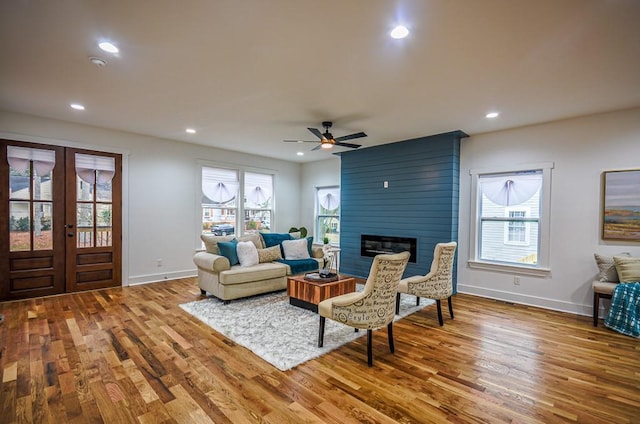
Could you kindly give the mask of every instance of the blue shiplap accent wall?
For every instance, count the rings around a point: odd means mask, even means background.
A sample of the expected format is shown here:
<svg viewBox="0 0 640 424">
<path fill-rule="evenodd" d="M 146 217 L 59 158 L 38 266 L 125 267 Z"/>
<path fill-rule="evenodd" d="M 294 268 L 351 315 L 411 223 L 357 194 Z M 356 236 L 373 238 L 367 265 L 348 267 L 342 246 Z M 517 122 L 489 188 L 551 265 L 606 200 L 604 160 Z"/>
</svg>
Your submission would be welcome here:
<svg viewBox="0 0 640 424">
<path fill-rule="evenodd" d="M 360 256 L 360 235 L 366 234 L 417 238 L 417 263 L 409 263 L 404 276 L 426 274 L 430 269 L 435 244 L 439 242 L 457 241 L 458 221 L 460 139 L 468 136 L 463 131 L 455 131 L 447 133 L 341 153 L 341 175 L 340 272 L 363 277 L 368 275 L 373 258 Z M 388 180 L 389 187 L 385 189 L 382 184 Z M 454 267 L 454 285 L 456 275 Z"/>
</svg>

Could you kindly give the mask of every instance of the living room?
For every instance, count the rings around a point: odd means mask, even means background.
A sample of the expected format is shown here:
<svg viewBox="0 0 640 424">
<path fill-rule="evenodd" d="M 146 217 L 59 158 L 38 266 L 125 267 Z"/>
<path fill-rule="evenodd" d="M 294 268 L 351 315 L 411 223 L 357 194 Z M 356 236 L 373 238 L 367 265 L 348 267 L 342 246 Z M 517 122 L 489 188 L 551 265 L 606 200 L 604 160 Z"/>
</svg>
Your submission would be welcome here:
<svg viewBox="0 0 640 424">
<path fill-rule="evenodd" d="M 455 127 L 435 127 L 434 131 L 389 137 L 384 141 L 402 150 L 402 142 L 417 137 L 427 137 L 458 129 L 471 135 L 460 142 L 457 273 L 457 292 L 569 313 L 581 328 L 590 326 L 590 320 L 580 318 L 592 315 L 592 282 L 598 272 L 593 254 L 615 255 L 623 251 L 640 257 L 640 244 L 636 241 L 604 240 L 602 236 L 603 172 L 639 169 L 640 145 L 640 79 L 640 55 L 635 49 L 624 54 L 627 62 L 618 64 L 635 76 L 627 86 L 618 86 L 615 75 L 608 75 L 607 81 L 592 80 L 594 98 L 602 95 L 598 84 L 627 93 L 628 97 L 612 106 L 595 111 L 586 105 L 576 108 L 573 115 L 491 130 L 491 124 L 482 131 L 469 131 L 475 122 L 458 121 Z M 274 173 L 275 214 L 271 223 L 274 230 L 285 232 L 291 227 L 315 228 L 315 188 L 341 185 L 341 156 L 325 154 L 312 161 L 287 160 L 267 155 L 232 150 L 233 142 L 214 146 L 185 141 L 183 134 L 159 136 L 85 123 L 75 114 L 67 120 L 34 110 L 27 112 L 3 97 L 0 107 L 0 138 L 42 144 L 74 147 L 122 155 L 122 225 L 122 286 L 143 286 L 149 296 L 155 283 L 194 277 L 197 272 L 192 259 L 195 251 L 201 248 L 201 165 L 211 165 Z M 480 169 L 494 170 L 552 162 L 549 223 L 550 227 L 548 272 L 542 275 L 474 268 L 470 266 L 472 237 L 472 171 Z M 317 127 L 322 119 L 309 112 L 298 125 L 306 133 L 306 126 Z M 256 151 L 267 149 L 266 142 L 256 142 Z M 280 134 L 276 142 L 293 137 L 298 135 Z M 355 112 L 335 109 L 339 117 Z M 603 301 L 602 316 L 606 313 L 608 304 Z M 388 179 L 380 175 L 380 187 Z M 588 333 L 590 337 L 596 338 L 602 333 Z M 341 135 L 341 128 L 334 128 L 334 134 Z M 388 191 L 395 188 L 391 179 Z M 546 107 L 553 109 L 553 99 Z M 194 300 L 198 297 L 194 284 Z M 323 52 L 313 52 L 320 58 Z M 361 122 L 351 124 L 355 129 Z"/>
</svg>

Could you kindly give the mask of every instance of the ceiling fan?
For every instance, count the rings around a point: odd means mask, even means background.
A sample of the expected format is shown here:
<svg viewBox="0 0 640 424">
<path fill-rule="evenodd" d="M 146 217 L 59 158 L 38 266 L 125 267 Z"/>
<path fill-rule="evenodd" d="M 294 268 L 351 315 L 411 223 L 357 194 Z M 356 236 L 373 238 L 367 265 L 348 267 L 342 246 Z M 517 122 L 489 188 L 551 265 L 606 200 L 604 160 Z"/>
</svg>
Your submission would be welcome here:
<svg viewBox="0 0 640 424">
<path fill-rule="evenodd" d="M 324 134 L 315 128 L 307 128 L 310 132 L 319 138 L 320 144 L 311 150 L 317 150 L 321 148 L 332 148 L 334 145 L 339 146 L 353 148 L 358 148 L 362 146 L 360 144 L 344 143 L 344 141 L 368 136 L 364 132 L 360 132 L 335 138 L 333 136 L 329 131 L 332 126 L 332 121 L 325 121 L 321 123 L 325 130 Z M 319 141 L 297 140 L 282 140 L 285 142 L 312 142 L 316 143 Z"/>
</svg>

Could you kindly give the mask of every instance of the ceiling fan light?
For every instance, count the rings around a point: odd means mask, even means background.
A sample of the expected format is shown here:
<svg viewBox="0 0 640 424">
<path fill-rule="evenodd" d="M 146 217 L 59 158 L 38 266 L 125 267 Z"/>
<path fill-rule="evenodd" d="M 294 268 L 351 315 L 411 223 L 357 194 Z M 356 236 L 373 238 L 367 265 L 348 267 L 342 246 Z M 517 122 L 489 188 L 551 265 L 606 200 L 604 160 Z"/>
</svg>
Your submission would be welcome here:
<svg viewBox="0 0 640 424">
<path fill-rule="evenodd" d="M 329 149 L 333 147 L 333 144 L 328 142 L 322 142 L 321 147 L 324 149 Z"/>
</svg>

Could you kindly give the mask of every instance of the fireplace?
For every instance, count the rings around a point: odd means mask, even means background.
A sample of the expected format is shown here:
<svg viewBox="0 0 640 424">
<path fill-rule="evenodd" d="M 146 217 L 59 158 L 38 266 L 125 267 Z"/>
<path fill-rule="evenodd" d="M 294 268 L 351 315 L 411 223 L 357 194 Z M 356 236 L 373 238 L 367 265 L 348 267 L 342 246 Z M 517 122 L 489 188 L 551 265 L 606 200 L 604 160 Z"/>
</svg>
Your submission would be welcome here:
<svg viewBox="0 0 640 424">
<path fill-rule="evenodd" d="M 406 251 L 410 251 L 410 257 L 409 262 L 416 263 L 416 253 L 417 239 L 415 238 L 389 236 L 367 235 L 361 235 L 361 256 L 374 257 L 379 254 L 391 254 Z"/>
</svg>

